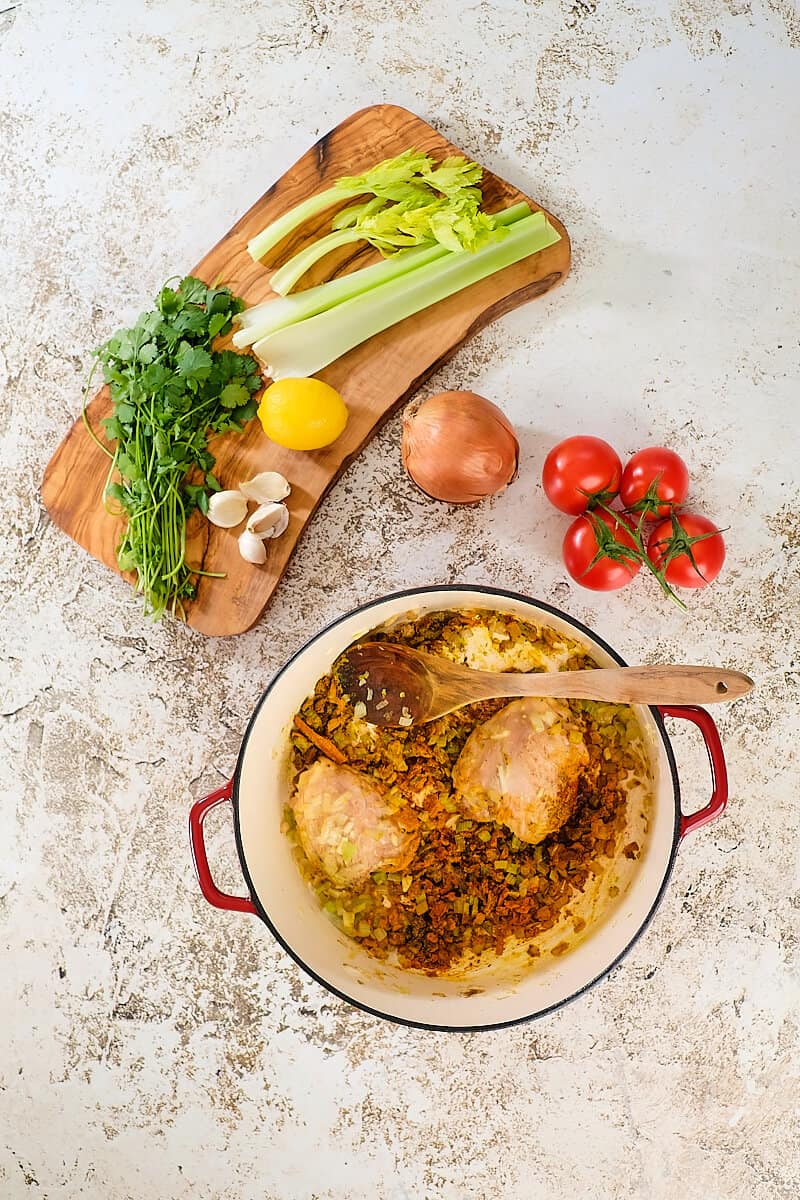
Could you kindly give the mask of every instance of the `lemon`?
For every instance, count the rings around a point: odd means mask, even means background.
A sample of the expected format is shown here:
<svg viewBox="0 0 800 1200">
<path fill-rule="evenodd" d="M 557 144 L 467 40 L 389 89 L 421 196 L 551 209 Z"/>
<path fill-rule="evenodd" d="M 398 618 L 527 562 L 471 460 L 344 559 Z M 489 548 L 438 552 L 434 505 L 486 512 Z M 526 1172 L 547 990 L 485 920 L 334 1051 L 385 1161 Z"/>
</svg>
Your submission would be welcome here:
<svg viewBox="0 0 800 1200">
<path fill-rule="evenodd" d="M 341 435 L 348 420 L 348 411 L 339 393 L 328 384 L 313 378 L 287 378 L 275 382 L 266 389 L 259 404 L 258 415 L 266 435 L 279 445 L 294 450 L 314 450 L 329 445 Z"/>
</svg>

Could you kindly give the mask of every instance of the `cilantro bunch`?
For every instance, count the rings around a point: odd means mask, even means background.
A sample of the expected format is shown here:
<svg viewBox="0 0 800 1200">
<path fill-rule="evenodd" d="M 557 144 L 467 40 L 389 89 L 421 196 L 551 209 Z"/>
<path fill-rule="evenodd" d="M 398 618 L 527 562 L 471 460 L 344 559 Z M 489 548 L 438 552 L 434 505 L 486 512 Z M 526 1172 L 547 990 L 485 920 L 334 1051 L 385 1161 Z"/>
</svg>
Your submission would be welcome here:
<svg viewBox="0 0 800 1200">
<path fill-rule="evenodd" d="M 210 349 L 213 339 L 230 331 L 233 318 L 245 305 L 226 288 L 211 287 L 188 275 L 174 289 L 166 284 L 157 297 L 154 310 L 142 314 L 132 328 L 119 330 L 95 352 L 95 360 L 86 389 L 87 398 L 95 370 L 100 366 L 112 400 L 112 415 L 101 422 L 114 450 L 108 449 L 90 427 L 84 403 L 83 419 L 89 434 L 112 460 L 105 494 L 127 522 L 117 553 L 119 568 L 137 573 L 137 588 L 144 596 L 145 612 L 158 619 L 167 611 L 184 616 L 183 601 L 196 595 L 195 576 L 210 574 L 186 563 L 186 520 L 195 508 L 208 512 L 208 489 L 220 490 L 212 471 L 215 461 L 207 446 L 211 435 L 240 431 L 257 410 L 255 395 L 262 383 L 256 360 L 245 354 Z"/>
</svg>

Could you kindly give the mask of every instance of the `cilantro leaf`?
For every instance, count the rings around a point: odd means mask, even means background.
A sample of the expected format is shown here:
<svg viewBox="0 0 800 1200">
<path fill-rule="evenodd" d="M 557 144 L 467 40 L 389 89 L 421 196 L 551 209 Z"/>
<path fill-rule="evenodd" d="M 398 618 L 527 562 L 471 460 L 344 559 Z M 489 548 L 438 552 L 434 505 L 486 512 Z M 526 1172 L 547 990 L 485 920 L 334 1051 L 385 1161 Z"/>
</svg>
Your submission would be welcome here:
<svg viewBox="0 0 800 1200">
<path fill-rule="evenodd" d="M 186 276 L 181 281 L 178 287 L 178 295 L 185 304 L 191 303 L 203 305 L 205 302 L 208 291 L 207 286 L 200 280 L 192 276 Z"/>
<path fill-rule="evenodd" d="M 219 397 L 220 404 L 227 409 L 234 409 L 246 403 L 249 397 L 249 392 L 247 387 L 241 383 L 231 382 L 224 387 Z"/>
<path fill-rule="evenodd" d="M 130 480 L 135 481 L 140 479 L 142 475 L 142 469 L 126 452 L 121 452 L 117 454 L 116 462 L 116 466 L 121 476 Z"/>
<path fill-rule="evenodd" d="M 211 314 L 215 314 L 235 312 L 240 302 L 233 297 L 228 288 L 221 288 L 219 289 L 210 289 L 207 294 L 205 305 L 206 311 Z"/>
<path fill-rule="evenodd" d="M 208 324 L 208 334 L 209 338 L 214 338 L 220 333 L 230 320 L 230 316 L 228 312 L 215 312 L 211 317 Z"/>
<path fill-rule="evenodd" d="M 115 440 L 124 437 L 124 431 L 120 422 L 116 416 L 101 419 L 100 423 L 103 427 L 107 438 L 110 440 Z"/>
<path fill-rule="evenodd" d="M 249 371 L 245 364 L 253 362 L 257 369 L 257 363 L 248 355 L 243 355 L 229 350 L 225 350 L 218 353 L 215 357 L 213 376 L 213 383 L 221 391 L 225 384 L 239 379 L 244 371 Z"/>
<path fill-rule="evenodd" d="M 204 380 L 208 378 L 212 369 L 212 361 L 210 353 L 201 347 L 194 347 L 185 342 L 176 358 L 176 370 L 181 377 L 196 380 Z"/>
<path fill-rule="evenodd" d="M 123 330 L 109 341 L 109 348 L 111 355 L 122 363 L 129 363 L 134 359 L 136 353 L 133 340 L 133 330 Z"/>
<path fill-rule="evenodd" d="M 158 310 L 164 317 L 168 317 L 180 311 L 182 304 L 181 298 L 176 291 L 166 285 L 161 291 L 156 302 Z"/>
<path fill-rule="evenodd" d="M 255 417 L 258 411 L 258 401 L 252 398 L 246 404 L 241 407 L 234 410 L 231 414 L 232 419 L 236 421 L 237 424 L 242 425 L 254 417 Z"/>
<path fill-rule="evenodd" d="M 146 394 L 155 394 L 165 389 L 174 378 L 173 373 L 162 360 L 148 365 L 141 374 L 139 380 L 142 390 Z M 184 385 L 180 384 L 181 390 Z"/>
<path fill-rule="evenodd" d="M 125 402 L 121 402 L 115 405 L 115 416 L 118 422 L 129 424 L 135 419 L 136 411 L 134 406 Z M 119 437 L 119 434 L 114 435 Z"/>
<path fill-rule="evenodd" d="M 137 323 L 137 327 L 145 338 L 152 337 L 157 331 L 162 322 L 158 311 L 152 311 L 141 315 Z"/>
<path fill-rule="evenodd" d="M 204 310 L 196 305 L 191 304 L 185 307 L 177 314 L 173 323 L 173 327 L 182 334 L 192 333 L 197 334 L 206 332 L 208 319 Z"/>
</svg>

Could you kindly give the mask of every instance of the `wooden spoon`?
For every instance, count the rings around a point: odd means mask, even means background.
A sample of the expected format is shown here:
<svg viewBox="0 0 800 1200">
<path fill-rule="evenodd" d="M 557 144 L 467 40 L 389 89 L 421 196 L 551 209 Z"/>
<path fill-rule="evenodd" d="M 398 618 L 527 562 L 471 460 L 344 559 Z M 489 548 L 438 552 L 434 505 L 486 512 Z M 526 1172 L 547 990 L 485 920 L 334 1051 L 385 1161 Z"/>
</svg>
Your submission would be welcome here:
<svg viewBox="0 0 800 1200">
<path fill-rule="evenodd" d="M 354 703 L 362 702 L 368 722 L 384 726 L 408 726 L 429 721 L 474 702 L 491 698 L 537 696 L 555 698 L 578 698 L 620 703 L 663 704 L 710 704 L 742 697 L 754 686 L 752 679 L 740 672 L 705 666 L 666 665 L 525 673 L 478 671 L 403 645 L 381 642 L 363 642 L 348 649 L 337 664 L 337 672 L 342 688 Z"/>
</svg>

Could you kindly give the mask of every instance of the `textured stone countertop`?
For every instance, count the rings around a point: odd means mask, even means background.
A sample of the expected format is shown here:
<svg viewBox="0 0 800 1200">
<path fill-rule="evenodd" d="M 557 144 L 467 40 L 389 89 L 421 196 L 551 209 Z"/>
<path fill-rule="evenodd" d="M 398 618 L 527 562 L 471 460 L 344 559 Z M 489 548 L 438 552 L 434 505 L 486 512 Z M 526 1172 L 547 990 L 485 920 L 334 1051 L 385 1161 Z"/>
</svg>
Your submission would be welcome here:
<svg viewBox="0 0 800 1200">
<path fill-rule="evenodd" d="M 800 546 L 798 436 L 800 22 L 790 0 L 643 0 L 640 5 L 518 0 L 168 0 L 8 0 L 0 18 L 0 232 L 5 283 L 0 294 L 0 364 L 3 503 L 0 689 L 0 1196 L 113 1200 L 558 1200 L 795 1200 L 800 1193 L 798 1105 L 798 634 Z M 250 712 L 271 674 L 319 626 L 362 600 L 402 586 L 455 580 L 492 583 L 536 595 L 592 626 L 630 661 L 711 660 L 748 670 L 758 681 L 753 697 L 716 711 L 731 771 L 731 800 L 725 816 L 683 843 L 665 899 L 646 934 L 604 983 L 553 1016 L 508 1030 L 461 1036 L 396 1027 L 351 1008 L 305 977 L 256 919 L 213 911 L 199 895 L 186 839 L 189 803 L 229 777 Z M 188 268 L 314 139 L 355 109 L 383 99 L 408 106 L 562 217 L 574 241 L 573 269 L 564 287 L 492 325 L 425 386 L 473 388 L 499 401 L 519 427 L 523 453 L 519 482 L 493 503 L 463 512 L 423 501 L 401 474 L 398 419 L 391 421 L 327 497 L 262 623 L 240 638 L 213 642 L 171 621 L 149 625 L 133 593 L 50 524 L 37 494 L 44 466 L 77 412 L 92 347 L 147 306 L 164 279 Z M 688 459 L 695 505 L 729 528 L 725 574 L 682 615 L 644 578 L 619 594 L 597 595 L 567 582 L 558 555 L 564 520 L 546 505 L 538 481 L 545 449 L 575 430 L 609 437 L 623 453 L 665 441 Z M 694 736 L 673 730 L 688 807 L 706 799 L 709 768 Z M 220 879 L 240 888 L 228 814 L 212 819 L 210 849 Z"/>
</svg>

